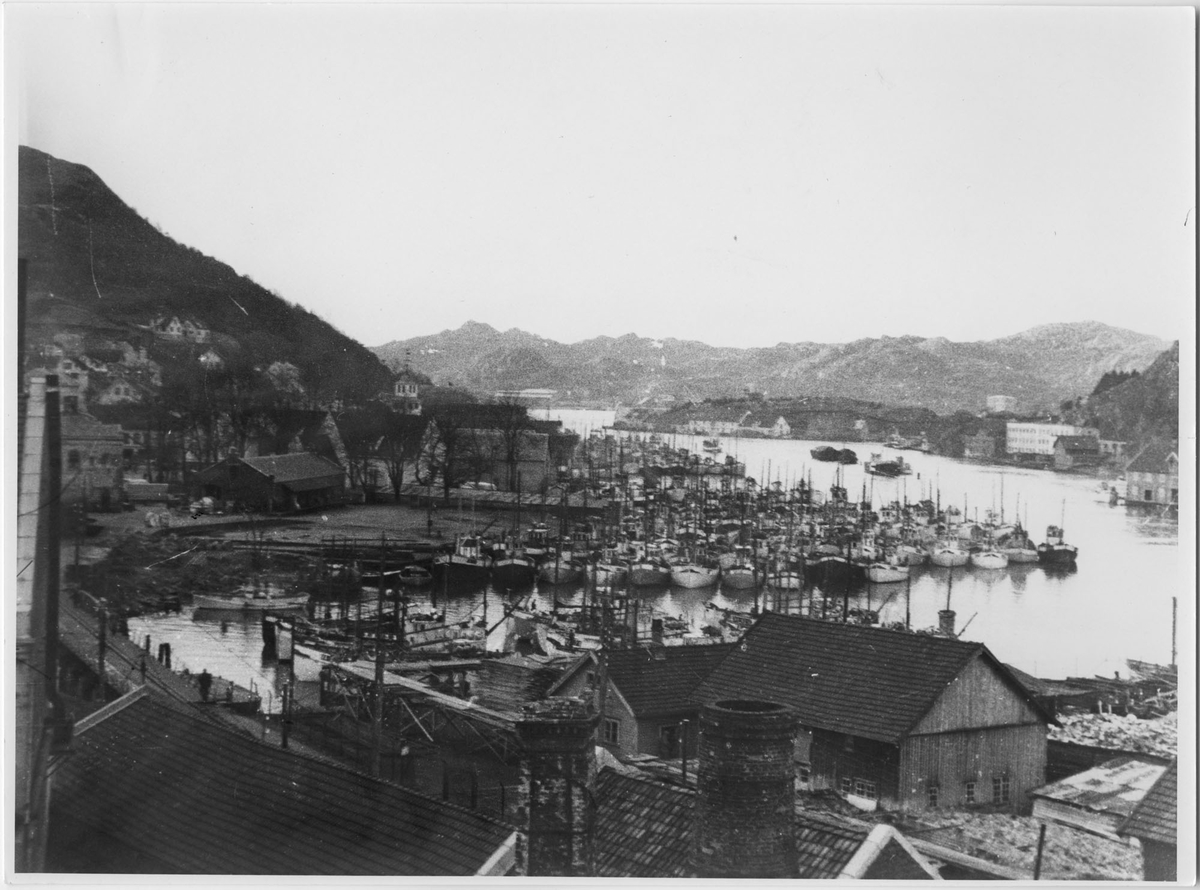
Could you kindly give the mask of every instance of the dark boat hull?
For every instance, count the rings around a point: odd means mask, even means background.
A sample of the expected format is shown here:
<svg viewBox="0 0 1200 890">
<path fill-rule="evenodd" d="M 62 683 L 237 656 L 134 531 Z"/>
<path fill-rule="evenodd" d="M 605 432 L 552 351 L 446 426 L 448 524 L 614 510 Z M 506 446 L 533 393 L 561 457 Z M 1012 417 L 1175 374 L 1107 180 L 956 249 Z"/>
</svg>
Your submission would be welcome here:
<svg viewBox="0 0 1200 890">
<path fill-rule="evenodd" d="M 1066 545 L 1049 546 L 1043 544 L 1038 547 L 1038 561 L 1041 566 L 1075 566 L 1079 548 Z"/>
</svg>

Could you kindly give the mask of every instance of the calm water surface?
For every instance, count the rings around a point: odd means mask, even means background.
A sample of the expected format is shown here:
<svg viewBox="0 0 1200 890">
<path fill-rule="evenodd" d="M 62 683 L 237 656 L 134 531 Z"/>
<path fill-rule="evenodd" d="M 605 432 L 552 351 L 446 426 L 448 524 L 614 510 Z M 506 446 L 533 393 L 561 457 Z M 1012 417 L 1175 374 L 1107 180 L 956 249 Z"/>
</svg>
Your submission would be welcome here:
<svg viewBox="0 0 1200 890">
<path fill-rule="evenodd" d="M 875 504 L 928 497 L 959 506 L 972 518 L 1003 506 L 1005 518 L 1019 517 L 1038 542 L 1049 524 L 1064 524 L 1066 541 L 1080 548 L 1076 572 L 1052 575 L 1035 565 L 988 572 L 966 567 L 954 569 L 951 601 L 963 639 L 984 642 L 997 657 L 1037 676 L 1055 678 L 1126 672 L 1125 658 L 1168 664 L 1172 649 L 1172 598 L 1193 595 L 1178 545 L 1178 526 L 1110 505 L 1097 480 L 1048 472 L 984 466 L 910 451 L 901 452 L 913 468 L 913 475 L 894 480 L 865 474 L 860 464 L 874 452 L 897 453 L 875 443 L 846 443 L 858 453 L 860 465 L 841 468 L 843 483 L 853 499 L 865 489 Z M 215 613 L 191 615 L 151 617 L 130 621 L 133 638 L 172 643 L 174 666 L 211 672 L 247 686 L 254 684 L 275 703 L 276 663 L 264 660 L 258 619 Z M 748 476 L 791 484 L 802 476 L 827 492 L 839 466 L 812 461 L 808 451 L 819 445 L 844 443 L 730 438 L 722 438 L 723 449 L 745 463 Z M 904 621 L 907 606 L 913 628 L 936 627 L 938 610 L 946 607 L 950 570 L 936 567 L 914 570 L 910 594 L 903 584 L 859 586 L 850 591 L 850 605 L 880 608 L 882 621 Z M 707 603 L 748 611 L 755 602 L 754 592 L 660 588 L 638 595 L 643 620 L 657 610 L 702 626 Z M 490 627 L 502 619 L 502 600 L 495 590 L 457 590 L 436 598 L 452 620 L 485 617 Z M 558 411 L 565 425 L 585 433 L 611 422 L 612 412 Z M 548 609 L 551 596 L 565 602 L 582 602 L 583 588 L 560 587 L 538 590 L 539 601 Z M 699 450 L 699 437 L 667 437 L 678 446 Z M 413 609 L 430 606 L 431 592 L 416 593 Z M 297 659 L 300 676 L 309 665 Z M 842 589 L 830 592 L 841 604 Z"/>
</svg>

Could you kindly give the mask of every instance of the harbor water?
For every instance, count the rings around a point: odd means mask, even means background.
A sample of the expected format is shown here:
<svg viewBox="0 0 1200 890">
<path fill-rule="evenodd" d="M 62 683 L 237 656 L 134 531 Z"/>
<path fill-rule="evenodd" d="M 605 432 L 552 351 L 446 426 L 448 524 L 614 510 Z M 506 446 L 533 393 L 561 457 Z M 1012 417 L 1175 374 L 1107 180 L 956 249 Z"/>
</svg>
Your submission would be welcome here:
<svg viewBox="0 0 1200 890">
<path fill-rule="evenodd" d="M 1126 659 L 1169 664 L 1173 645 L 1173 598 L 1193 595 L 1180 552 L 1176 522 L 1111 504 L 1098 479 L 1039 470 L 985 465 L 910 451 L 897 452 L 880 444 L 722 437 L 720 459 L 732 454 L 758 482 L 780 482 L 786 488 L 803 479 L 824 492 L 840 480 L 852 500 L 864 494 L 877 506 L 894 501 L 929 499 L 957 506 L 968 519 L 983 519 L 988 509 L 1020 521 L 1038 543 L 1050 524 L 1063 526 L 1066 542 L 1079 548 L 1077 568 L 1070 572 L 1049 572 L 1036 565 L 1012 565 L 1002 570 L 914 568 L 910 584 L 855 585 L 851 588 L 805 593 L 803 599 L 829 597 L 837 607 L 878 609 L 882 623 L 907 620 L 915 629 L 935 627 L 948 599 L 962 639 L 985 643 L 997 658 L 1035 676 L 1050 678 L 1126 675 Z M 129 621 L 132 638 L 172 643 L 174 667 L 208 671 L 262 692 L 264 705 L 276 701 L 283 672 L 274 661 L 263 657 L 259 617 L 185 610 L 183 615 L 146 616 Z M 760 592 L 722 589 L 718 586 L 703 589 L 653 588 L 634 593 L 643 625 L 655 614 L 679 617 L 698 630 L 711 616 L 710 606 L 747 611 L 764 603 Z M 489 628 L 501 622 L 505 600 L 514 594 L 489 587 L 409 592 L 412 610 L 445 609 L 448 620 L 485 620 Z M 905 456 L 913 474 L 892 479 L 865 474 L 862 463 L 876 453 Z M 583 585 L 537 588 L 538 606 L 583 603 L 586 593 Z M 813 461 L 809 450 L 825 444 L 855 449 L 860 463 L 848 466 Z M 560 419 L 582 433 L 601 429 L 613 414 L 575 410 Z M 701 437 L 664 436 L 672 445 L 700 452 Z M 798 592 L 783 607 L 802 608 Z M 368 588 L 363 594 L 368 612 L 375 593 Z M 497 645 L 503 628 L 497 628 L 488 643 Z M 298 676 L 306 666 L 297 658 Z M 557 518 L 546 516 L 552 530 Z"/>
</svg>

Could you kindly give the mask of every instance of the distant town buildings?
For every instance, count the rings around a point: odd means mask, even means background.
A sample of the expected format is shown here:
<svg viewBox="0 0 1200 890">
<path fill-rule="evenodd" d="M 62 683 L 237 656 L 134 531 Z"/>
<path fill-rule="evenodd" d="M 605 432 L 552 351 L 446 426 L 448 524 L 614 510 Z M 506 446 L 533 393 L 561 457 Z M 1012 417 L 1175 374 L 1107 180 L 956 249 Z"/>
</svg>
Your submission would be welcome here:
<svg viewBox="0 0 1200 890">
<path fill-rule="evenodd" d="M 963 439 L 964 451 L 964 459 L 990 460 L 995 457 L 996 444 L 995 437 L 982 430 L 972 436 Z"/>
<path fill-rule="evenodd" d="M 103 423 L 88 415 L 79 413 L 64 413 L 62 417 L 63 481 L 63 500 L 67 503 L 84 502 L 88 507 L 108 510 L 121 502 L 123 492 L 125 436 L 120 425 Z"/>
<path fill-rule="evenodd" d="M 1009 421 L 1006 425 L 1006 452 L 1010 455 L 1030 455 L 1050 457 L 1054 454 L 1056 440 L 1061 436 L 1090 436 L 1099 439 L 1099 430 L 1068 424 Z"/>
<path fill-rule="evenodd" d="M 1016 408 L 1016 398 L 1005 395 L 989 395 L 986 400 L 986 411 L 991 414 L 1010 413 L 1014 412 Z"/>
<path fill-rule="evenodd" d="M 557 394 L 557 390 L 531 388 L 519 390 L 504 390 L 496 391 L 495 398 L 502 402 L 510 402 L 530 408 L 548 408 L 552 400 Z"/>
<path fill-rule="evenodd" d="M 1058 436 L 1055 442 L 1053 463 L 1054 469 L 1063 471 L 1098 467 L 1105 458 L 1100 448 L 1100 441 L 1098 437 L 1083 435 Z"/>
</svg>

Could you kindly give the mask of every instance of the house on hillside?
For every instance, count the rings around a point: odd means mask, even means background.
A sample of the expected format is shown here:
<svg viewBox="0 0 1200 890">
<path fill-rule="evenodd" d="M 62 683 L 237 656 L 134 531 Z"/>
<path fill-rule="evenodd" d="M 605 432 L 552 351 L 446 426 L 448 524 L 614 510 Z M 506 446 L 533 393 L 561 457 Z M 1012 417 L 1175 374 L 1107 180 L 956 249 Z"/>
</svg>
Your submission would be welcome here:
<svg viewBox="0 0 1200 890">
<path fill-rule="evenodd" d="M 1132 505 L 1179 505 L 1179 461 L 1177 452 L 1172 445 L 1152 443 L 1141 450 L 1126 467 L 1126 503 Z"/>
<path fill-rule="evenodd" d="M 689 417 L 679 430 L 680 433 L 701 435 L 734 435 L 743 424 L 750 412 L 738 407 L 730 406 L 702 406 L 696 410 L 697 416 Z"/>
<path fill-rule="evenodd" d="M 950 638 L 808 619 L 766 611 L 696 690 L 693 699 L 697 705 L 722 699 L 765 698 L 796 708 L 802 724 L 795 751 L 800 776 L 813 790 L 833 789 L 861 807 L 915 811 L 948 806 L 988 806 L 1016 812 L 1028 812 L 1028 792 L 1044 783 L 1047 752 L 1047 725 L 1056 721 L 984 645 Z"/>
<path fill-rule="evenodd" d="M 212 331 L 200 321 L 186 317 L 160 315 L 151 320 L 147 325 L 142 326 L 161 339 L 180 341 L 186 340 L 198 344 L 210 342 Z"/>
<path fill-rule="evenodd" d="M 1099 438 L 1085 435 L 1058 436 L 1055 441 L 1053 455 L 1053 466 L 1055 470 L 1063 471 L 1095 468 L 1104 462 L 1105 458 L 1101 451 Z"/>
<path fill-rule="evenodd" d="M 435 876 L 504 876 L 515 866 L 516 829 L 491 816 L 446 803 L 391 782 L 375 779 L 327 760 L 263 743 L 243 732 L 214 722 L 193 707 L 164 701 L 140 687 L 77 722 L 70 756 L 56 770 L 47 863 L 51 871 L 94 873 Z"/>
<path fill-rule="evenodd" d="M 696 747 L 699 707 L 691 698 L 696 687 L 732 649 L 733 643 L 698 646 L 652 646 L 610 651 L 607 657 L 607 690 L 600 727 L 600 743 L 613 750 L 628 754 L 648 754 L 665 758 L 678 758 L 683 750 L 693 757 Z M 599 661 L 595 654 L 589 653 L 578 660 L 549 691 L 547 695 L 591 698 L 599 709 Z M 685 735 L 684 720 L 688 723 Z"/>
<path fill-rule="evenodd" d="M 384 395 L 382 400 L 391 405 L 394 410 L 410 415 L 420 415 L 422 410 L 419 393 L 420 381 L 407 365 L 394 378 L 391 392 Z"/>
<path fill-rule="evenodd" d="M 197 473 L 194 480 L 201 495 L 211 497 L 220 502 L 243 505 L 251 509 L 284 512 L 313 509 L 342 504 L 345 498 L 345 472 L 340 466 L 326 458 L 314 454 L 298 453 L 255 457 L 241 457 L 234 455 Z"/>
<path fill-rule="evenodd" d="M 792 429 L 786 418 L 780 414 L 772 412 L 752 412 L 743 419 L 741 430 L 749 430 L 773 438 L 786 438 L 791 435 Z"/>
</svg>

